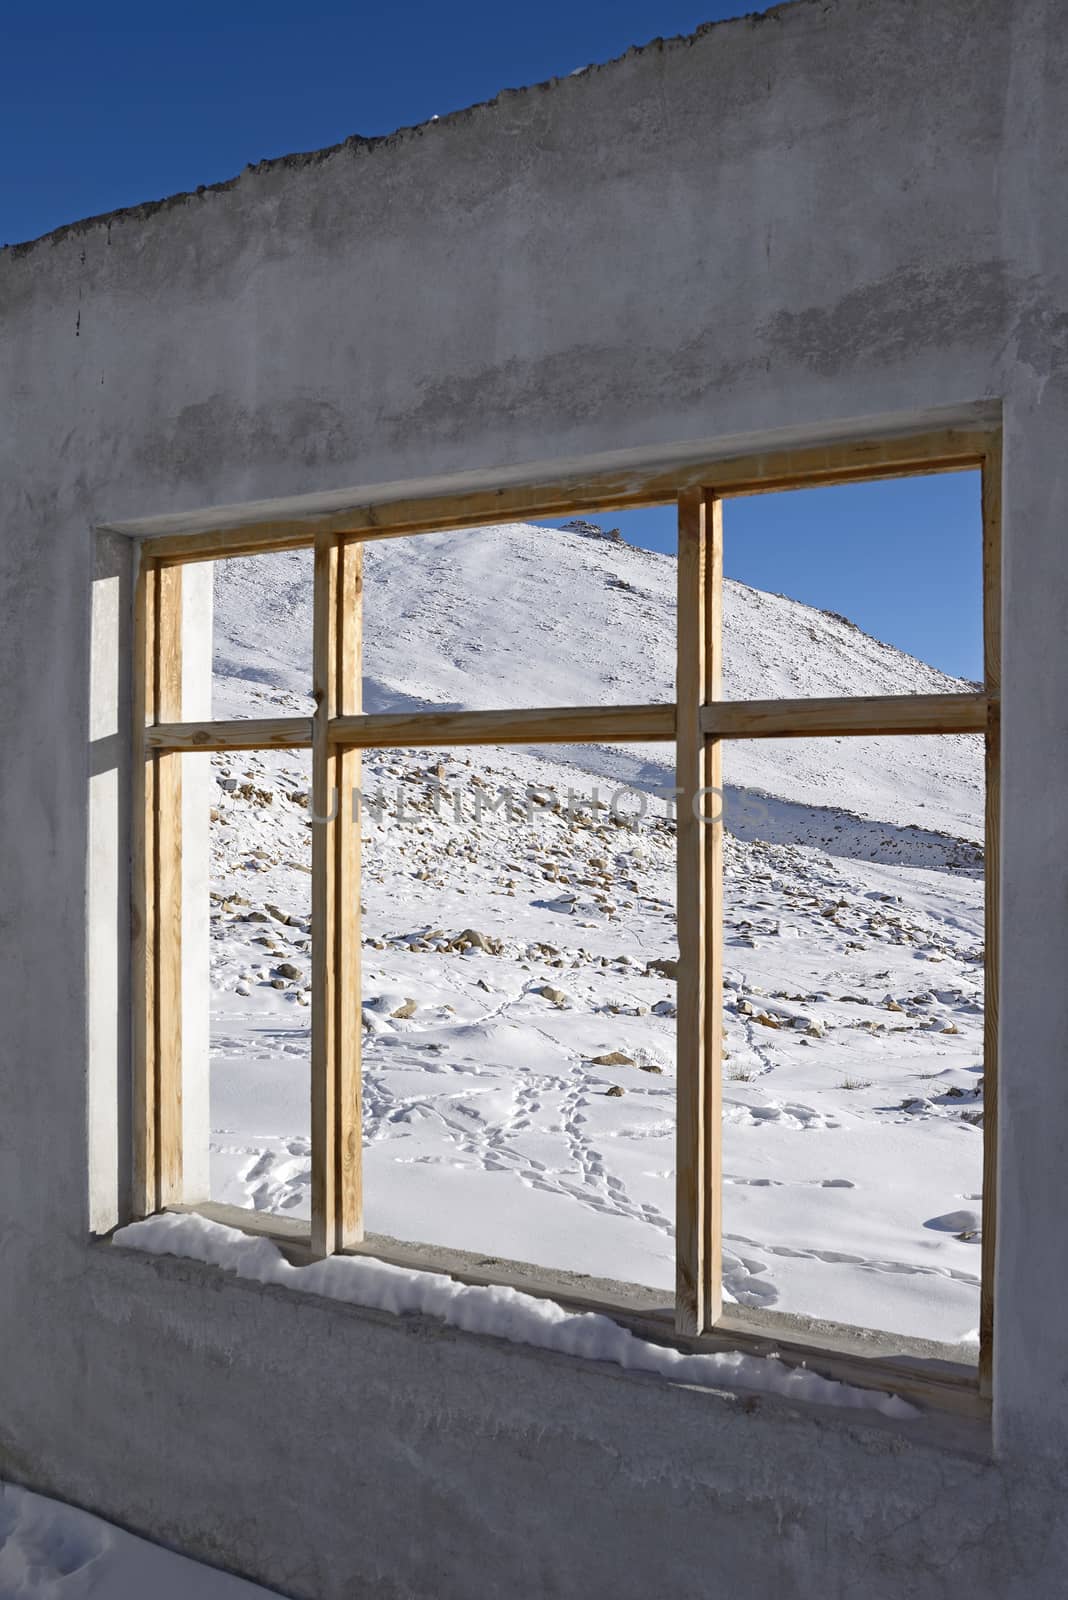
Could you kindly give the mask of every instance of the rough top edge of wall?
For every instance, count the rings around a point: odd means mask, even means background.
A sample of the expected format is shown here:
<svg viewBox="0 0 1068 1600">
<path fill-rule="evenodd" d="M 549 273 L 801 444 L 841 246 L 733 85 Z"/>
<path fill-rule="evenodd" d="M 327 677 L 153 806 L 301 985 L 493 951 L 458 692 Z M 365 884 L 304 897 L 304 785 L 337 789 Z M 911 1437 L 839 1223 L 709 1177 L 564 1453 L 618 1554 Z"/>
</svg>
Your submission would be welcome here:
<svg viewBox="0 0 1068 1600">
<path fill-rule="evenodd" d="M 735 26 L 757 26 L 782 19 L 783 14 L 818 8 L 829 9 L 828 0 L 781 0 L 768 8 L 701 24 L 689 34 L 655 38 L 605 62 L 592 63 L 565 76 L 556 76 L 528 86 L 502 89 L 491 99 L 383 135 L 367 136 L 355 134 L 338 143 L 312 151 L 291 153 L 251 163 L 233 177 L 167 196 L 71 221 L 32 239 L 0 246 L 0 258 L 16 259 L 45 245 L 53 245 L 95 227 L 128 220 L 146 220 L 154 214 L 204 196 L 229 191 L 248 176 L 264 174 L 275 169 L 295 169 L 317 165 L 347 152 L 354 155 L 394 148 L 420 138 L 435 129 L 458 124 L 522 98 L 550 92 L 573 80 L 616 69 L 622 63 L 647 55 L 688 49 L 708 34 Z"/>
</svg>

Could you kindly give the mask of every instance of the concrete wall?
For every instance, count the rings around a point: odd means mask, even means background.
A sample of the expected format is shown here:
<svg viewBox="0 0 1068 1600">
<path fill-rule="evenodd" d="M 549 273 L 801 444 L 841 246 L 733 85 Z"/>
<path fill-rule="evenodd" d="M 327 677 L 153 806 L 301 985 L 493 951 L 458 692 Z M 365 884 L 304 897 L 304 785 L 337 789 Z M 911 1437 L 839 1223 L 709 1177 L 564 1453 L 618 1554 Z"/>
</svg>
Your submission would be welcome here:
<svg viewBox="0 0 1068 1600">
<path fill-rule="evenodd" d="M 254 168 L 229 185 L 83 224 L 0 254 L 0 1019 L 0 1471 L 301 1595 L 627 1595 L 1049 1597 L 1068 1589 L 1068 1550 L 1060 1513 L 1068 1483 L 1068 1232 L 1061 1225 L 1068 1128 L 1068 875 L 1063 796 L 1068 786 L 1068 449 L 1067 44 L 1059 0 L 802 0 L 766 18 L 732 23 L 393 137 Z M 292 496 L 359 497 L 360 486 L 522 464 L 839 435 L 1001 406 L 1006 440 L 1002 1166 L 994 1446 L 934 1424 L 900 1431 L 728 1400 L 223 1280 L 208 1270 L 91 1245 L 88 1229 L 119 1209 L 126 1171 L 123 684 L 116 657 L 128 616 L 129 552 L 94 527 Z"/>
</svg>

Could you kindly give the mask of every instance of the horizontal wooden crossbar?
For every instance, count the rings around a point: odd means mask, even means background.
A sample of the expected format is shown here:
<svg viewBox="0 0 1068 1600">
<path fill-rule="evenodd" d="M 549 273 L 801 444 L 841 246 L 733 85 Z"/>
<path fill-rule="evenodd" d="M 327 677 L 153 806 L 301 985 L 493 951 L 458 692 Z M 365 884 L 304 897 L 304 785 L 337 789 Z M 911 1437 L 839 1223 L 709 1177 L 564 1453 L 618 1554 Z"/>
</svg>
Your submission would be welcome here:
<svg viewBox="0 0 1068 1600">
<path fill-rule="evenodd" d="M 476 745 L 586 742 L 669 741 L 674 738 L 675 706 L 654 704 L 641 706 L 571 707 L 519 710 L 456 711 L 333 717 L 328 724 L 328 741 L 332 746 L 355 748 L 407 748 Z M 309 748 L 312 743 L 312 722 L 309 717 L 157 724 L 146 729 L 147 746 L 158 751 L 220 751 L 265 748 Z"/>
<path fill-rule="evenodd" d="M 154 724 L 145 729 L 146 744 L 152 749 L 187 752 L 201 751 L 205 752 L 251 750 L 263 748 L 310 748 L 312 743 L 312 721 L 310 717 L 257 719 Z"/>
<path fill-rule="evenodd" d="M 984 694 L 949 694 L 939 695 L 721 702 L 701 708 L 701 728 L 706 737 L 741 738 L 979 733 L 987 730 L 990 703 Z"/>
<path fill-rule="evenodd" d="M 338 717 L 331 720 L 329 734 L 331 742 L 367 748 L 403 748 L 505 744 L 640 741 L 673 740 L 675 733 L 675 706 L 667 703 L 634 706 L 570 707 L 518 710 L 460 711 Z"/>
<path fill-rule="evenodd" d="M 669 741 L 675 737 L 676 709 L 671 703 L 634 706 L 572 707 L 513 710 L 428 712 L 333 717 L 328 724 L 329 744 L 354 748 L 415 748 L 480 745 Z M 986 732 L 992 704 L 984 694 L 939 695 L 721 702 L 701 708 L 701 731 L 710 738 L 751 738 L 976 733 Z M 312 747 L 312 723 L 310 717 L 154 724 L 146 729 L 146 745 L 154 751 L 203 752 Z"/>
<path fill-rule="evenodd" d="M 293 519 L 272 518 L 204 532 L 163 534 L 143 540 L 142 558 L 177 563 L 222 559 L 312 546 L 317 533 L 371 540 L 514 521 L 624 510 L 674 502 L 680 494 L 699 488 L 720 497 L 746 496 L 786 489 L 963 470 L 981 466 L 993 438 L 989 430 L 948 428 L 928 433 L 764 452 L 760 455 L 645 468 L 617 467 L 568 477 L 464 490 L 452 489 L 405 496 L 389 495 L 333 512 Z"/>
</svg>

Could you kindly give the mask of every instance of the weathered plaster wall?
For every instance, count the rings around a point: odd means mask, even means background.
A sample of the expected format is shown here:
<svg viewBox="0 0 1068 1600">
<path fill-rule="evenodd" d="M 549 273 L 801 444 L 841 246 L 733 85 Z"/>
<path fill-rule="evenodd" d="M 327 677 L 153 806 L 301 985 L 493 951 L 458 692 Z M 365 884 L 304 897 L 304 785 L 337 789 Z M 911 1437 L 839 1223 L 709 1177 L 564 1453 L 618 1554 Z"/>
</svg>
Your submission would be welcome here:
<svg viewBox="0 0 1068 1600">
<path fill-rule="evenodd" d="M 255 168 L 230 185 L 82 225 L 0 254 L 0 1017 L 0 1471 L 303 1595 L 642 1594 L 1044 1598 L 1068 1588 L 1061 1509 L 1068 1484 L 1068 1233 L 1059 1225 L 1068 1134 L 1068 875 L 1063 796 L 1068 788 L 1067 305 L 1068 44 L 1059 0 L 803 0 L 763 20 L 739 21 L 385 140 Z M 121 678 L 108 654 L 127 617 L 128 571 L 120 542 L 91 537 L 95 525 L 535 461 L 827 435 L 979 404 L 1003 406 L 1006 444 L 1002 1178 L 994 1460 L 983 1462 L 917 1429 L 915 1437 L 710 1397 L 473 1339 L 259 1291 L 174 1262 L 154 1263 L 86 1243 L 88 1226 L 113 1211 L 125 1173 L 121 940 L 124 896 Z"/>
</svg>

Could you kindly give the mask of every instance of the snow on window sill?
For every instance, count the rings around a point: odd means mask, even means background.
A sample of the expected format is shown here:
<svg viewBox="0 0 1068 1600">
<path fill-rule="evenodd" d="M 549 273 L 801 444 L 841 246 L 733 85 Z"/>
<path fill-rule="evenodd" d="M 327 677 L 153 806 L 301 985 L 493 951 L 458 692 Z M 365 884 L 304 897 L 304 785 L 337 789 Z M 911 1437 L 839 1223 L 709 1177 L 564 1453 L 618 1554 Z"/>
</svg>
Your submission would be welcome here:
<svg viewBox="0 0 1068 1600">
<path fill-rule="evenodd" d="M 451 1327 L 557 1353 L 614 1364 L 624 1370 L 720 1390 L 772 1395 L 803 1403 L 876 1413 L 899 1422 L 921 1417 L 921 1410 L 897 1395 L 828 1378 L 803 1367 L 790 1366 L 772 1355 L 753 1355 L 734 1350 L 692 1353 L 643 1339 L 604 1313 L 571 1311 L 552 1300 L 534 1296 L 505 1285 L 466 1285 L 443 1273 L 401 1267 L 366 1256 L 337 1256 L 299 1266 L 291 1264 L 273 1240 L 241 1231 L 194 1212 L 160 1214 L 118 1229 L 111 1237 L 113 1245 L 142 1252 L 191 1259 L 235 1273 L 240 1278 L 402 1316 L 414 1314 L 435 1318 Z"/>
</svg>

